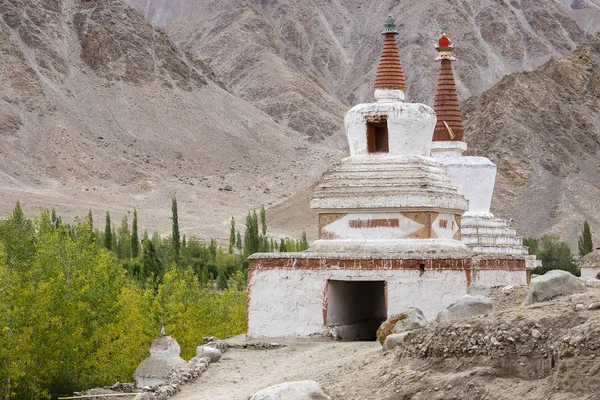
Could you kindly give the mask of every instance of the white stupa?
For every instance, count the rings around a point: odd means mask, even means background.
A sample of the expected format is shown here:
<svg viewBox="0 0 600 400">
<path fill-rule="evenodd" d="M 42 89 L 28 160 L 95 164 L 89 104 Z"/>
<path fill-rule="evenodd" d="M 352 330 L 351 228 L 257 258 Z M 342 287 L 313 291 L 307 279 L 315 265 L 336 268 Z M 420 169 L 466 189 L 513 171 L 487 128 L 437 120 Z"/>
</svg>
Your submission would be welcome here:
<svg viewBox="0 0 600 400">
<path fill-rule="evenodd" d="M 445 167 L 431 155 L 436 118 L 434 110 L 425 105 L 404 102 L 405 83 L 395 38 L 398 32 L 391 16 L 384 25 L 384 45 L 375 82 L 375 102 L 355 106 L 346 114 L 345 127 L 351 155 L 332 167 L 318 184 L 310 205 L 318 214 L 319 238 L 306 252 L 256 254 L 250 257 L 248 280 L 247 335 L 252 338 L 277 337 L 306 337 L 335 331 L 336 335 L 347 340 L 375 338 L 376 329 L 387 316 L 417 306 L 429 320 L 464 295 L 471 283 L 477 281 L 490 286 L 526 283 L 525 258 L 514 255 L 477 256 L 462 240 L 462 216 L 470 207 L 469 202 L 453 182 Z"/>
</svg>

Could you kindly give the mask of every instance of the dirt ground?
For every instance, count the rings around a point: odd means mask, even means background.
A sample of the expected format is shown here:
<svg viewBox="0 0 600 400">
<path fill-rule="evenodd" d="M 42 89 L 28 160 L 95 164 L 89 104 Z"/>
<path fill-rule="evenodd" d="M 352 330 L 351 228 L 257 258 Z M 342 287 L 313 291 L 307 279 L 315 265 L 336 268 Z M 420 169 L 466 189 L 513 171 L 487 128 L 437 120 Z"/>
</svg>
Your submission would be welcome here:
<svg viewBox="0 0 600 400">
<path fill-rule="evenodd" d="M 177 400 L 245 400 L 256 392 L 264 388 L 284 382 L 300 380 L 316 380 L 326 388 L 328 383 L 344 366 L 358 363 L 381 355 L 381 346 L 376 342 L 338 342 L 331 340 L 289 340 L 278 342 L 286 345 L 286 347 L 266 350 L 253 350 L 229 349 L 219 362 L 210 365 L 209 369 L 194 383 L 183 386 L 181 392 L 172 399 Z"/>
<path fill-rule="evenodd" d="M 554 300 L 522 307 L 527 288 L 516 287 L 509 290 L 497 289 L 492 296 L 494 303 L 494 314 L 437 324 L 411 332 L 403 346 L 384 353 L 378 342 L 339 342 L 325 339 L 276 341 L 287 347 L 264 350 L 250 350 L 230 349 L 195 382 L 184 386 L 174 400 L 245 400 L 259 390 L 280 383 L 299 380 L 316 380 L 332 399 L 357 400 L 374 399 L 391 400 L 444 399 L 479 400 L 600 400 L 600 310 L 587 306 L 600 303 L 600 290 L 588 288 L 583 294 L 561 297 Z M 244 336 L 227 339 L 231 343 L 244 343 Z M 491 345 L 487 339 L 494 335 L 501 344 Z M 575 309 L 577 304 L 583 304 L 583 309 Z"/>
</svg>

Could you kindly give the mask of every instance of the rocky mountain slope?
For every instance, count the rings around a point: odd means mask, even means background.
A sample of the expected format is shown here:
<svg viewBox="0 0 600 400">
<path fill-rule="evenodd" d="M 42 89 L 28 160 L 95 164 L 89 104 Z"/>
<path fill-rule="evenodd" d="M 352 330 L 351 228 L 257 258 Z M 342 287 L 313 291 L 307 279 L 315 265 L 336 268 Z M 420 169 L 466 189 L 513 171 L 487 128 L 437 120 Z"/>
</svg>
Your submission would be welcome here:
<svg viewBox="0 0 600 400">
<path fill-rule="evenodd" d="M 472 154 L 485 155 L 499 166 L 493 208 L 494 212 L 514 219 L 514 225 L 521 234 L 538 236 L 545 232 L 553 231 L 570 240 L 573 249 L 577 249 L 576 240 L 585 218 L 591 223 L 596 239 L 600 236 L 600 97 L 600 35 L 596 35 L 593 39 L 564 58 L 552 60 L 532 72 L 515 73 L 502 79 L 498 84 L 480 96 L 468 99 L 463 105 L 466 135 Z"/>
<path fill-rule="evenodd" d="M 167 32 L 178 43 L 209 64 L 215 73 L 232 92 L 250 101 L 281 122 L 316 139 L 338 132 L 344 107 L 371 99 L 374 76 L 382 44 L 379 34 L 384 19 L 389 15 L 396 16 L 400 33 L 398 39 L 408 87 L 407 96 L 410 101 L 432 103 L 438 67 L 435 58 L 434 44 L 442 30 L 446 30 L 457 45 L 456 57 L 462 62 L 456 64 L 457 85 L 462 99 L 480 93 L 492 86 L 505 74 L 537 67 L 551 57 L 564 56 L 597 28 L 591 15 L 600 10 L 600 0 L 560 1 L 509 0 L 497 1 L 488 0 L 449 2 L 438 0 L 414 2 L 408 0 L 379 2 L 335 0 L 331 2 L 289 1 L 192 0 L 169 2 L 162 0 L 125 0 L 143 12 L 153 21 L 160 24 L 180 16 L 167 25 Z"/>
<path fill-rule="evenodd" d="M 138 207 L 141 227 L 166 232 L 170 229 L 170 199 L 176 195 L 179 202 L 180 227 L 188 234 L 228 236 L 227 223 L 232 215 L 245 214 L 247 209 L 276 202 L 291 194 L 292 182 L 296 190 L 312 183 L 326 167 L 328 153 L 312 145 L 295 132 L 282 126 L 250 104 L 229 93 L 212 80 L 210 68 L 186 55 L 159 29 L 153 27 L 138 13 L 118 0 L 0 0 L 0 181 L 0 215 L 5 216 L 19 199 L 28 215 L 53 207 L 64 216 L 86 215 L 91 208 L 98 224 L 103 226 L 103 212 L 109 209 L 116 225 L 122 215 Z"/>
</svg>

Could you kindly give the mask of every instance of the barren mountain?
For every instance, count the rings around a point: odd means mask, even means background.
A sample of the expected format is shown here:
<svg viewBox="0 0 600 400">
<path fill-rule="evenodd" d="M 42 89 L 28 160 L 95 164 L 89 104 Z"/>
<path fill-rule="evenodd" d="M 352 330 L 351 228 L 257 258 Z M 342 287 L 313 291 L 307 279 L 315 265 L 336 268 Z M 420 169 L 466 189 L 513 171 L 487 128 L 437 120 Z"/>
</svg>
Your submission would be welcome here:
<svg viewBox="0 0 600 400">
<path fill-rule="evenodd" d="M 126 0 L 160 25 L 181 15 L 167 26 L 167 31 L 174 40 L 210 65 L 219 79 L 234 93 L 250 101 L 282 123 L 318 139 L 338 132 L 344 107 L 371 99 L 373 82 L 382 44 L 379 32 L 387 15 L 396 16 L 400 33 L 398 40 L 408 87 L 407 96 L 410 101 L 432 103 L 438 68 L 434 44 L 442 30 L 446 30 L 457 46 L 456 56 L 460 61 L 456 66 L 457 83 L 461 98 L 480 93 L 492 86 L 504 75 L 512 72 L 535 68 L 552 57 L 564 56 L 589 37 L 587 33 L 599 28 L 593 16 L 600 10 L 600 0 L 561 1 L 513 0 L 494 1 L 488 0 L 448 2 L 441 0 L 412 1 L 408 0 L 373 2 L 363 0 L 319 2 L 309 1 L 285 1 L 195 0 L 167 2 L 163 0 Z"/>
<path fill-rule="evenodd" d="M 153 27 L 138 13 L 118 0 L 0 0 L 0 155 L 0 214 L 5 217 L 19 198 L 27 214 L 54 207 L 64 216 L 85 215 L 91 208 L 98 225 L 102 225 L 104 210 L 112 210 L 114 223 L 137 205 L 141 227 L 169 232 L 170 198 L 178 196 L 180 224 L 185 233 L 228 236 L 227 223 L 231 215 L 245 214 L 248 209 L 278 201 L 313 182 L 327 165 L 327 153 L 312 145 L 295 132 L 281 125 L 248 103 L 229 93 L 211 79 L 210 69 L 188 57 L 158 28 Z"/>
<path fill-rule="evenodd" d="M 485 155 L 499 166 L 493 208 L 495 213 L 513 218 L 515 227 L 521 234 L 538 236 L 546 232 L 555 232 L 570 240 L 573 249 L 585 218 L 589 221 L 596 238 L 600 237 L 600 98 L 600 34 L 564 58 L 551 60 L 534 71 L 515 73 L 502 79 L 498 84 L 480 96 L 468 99 L 464 104 L 466 138 L 473 154 Z"/>
</svg>

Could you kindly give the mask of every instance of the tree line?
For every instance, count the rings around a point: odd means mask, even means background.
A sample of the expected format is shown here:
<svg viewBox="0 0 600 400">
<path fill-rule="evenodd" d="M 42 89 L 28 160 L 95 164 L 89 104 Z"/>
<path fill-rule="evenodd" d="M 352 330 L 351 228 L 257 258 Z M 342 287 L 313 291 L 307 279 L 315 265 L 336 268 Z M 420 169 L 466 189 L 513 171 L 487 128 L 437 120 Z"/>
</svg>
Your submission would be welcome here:
<svg viewBox="0 0 600 400">
<path fill-rule="evenodd" d="M 64 223 L 54 210 L 43 212 L 35 219 L 25 218 L 19 202 L 7 219 L 0 221 L 0 399 L 37 399 L 50 398 L 95 386 L 131 381 L 131 375 L 139 363 L 148 356 L 150 343 L 158 336 L 162 320 L 167 333 L 178 339 L 185 360 L 194 356 L 196 347 L 204 336 L 224 337 L 245 332 L 245 322 L 247 257 L 257 250 L 272 251 L 274 241 L 266 238 L 266 219 L 261 208 L 261 228 L 259 233 L 256 212 L 250 212 L 244 234 L 235 229 L 234 249 L 221 248 L 213 238 L 203 244 L 198 238 L 180 235 L 176 198 L 172 198 L 172 233 L 166 237 L 144 231 L 140 238 L 136 209 L 130 226 L 126 215 L 115 228 L 106 212 L 104 230 L 95 229 L 92 212 L 70 224 Z M 297 241 L 288 239 L 283 240 L 284 247 L 295 250 L 307 246 L 305 238 Z"/>
</svg>

